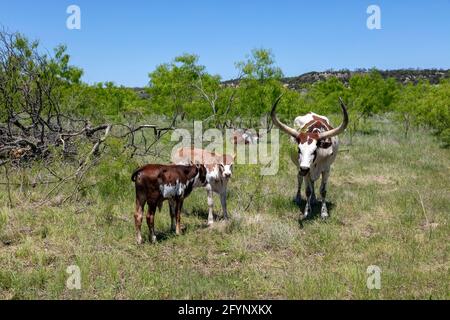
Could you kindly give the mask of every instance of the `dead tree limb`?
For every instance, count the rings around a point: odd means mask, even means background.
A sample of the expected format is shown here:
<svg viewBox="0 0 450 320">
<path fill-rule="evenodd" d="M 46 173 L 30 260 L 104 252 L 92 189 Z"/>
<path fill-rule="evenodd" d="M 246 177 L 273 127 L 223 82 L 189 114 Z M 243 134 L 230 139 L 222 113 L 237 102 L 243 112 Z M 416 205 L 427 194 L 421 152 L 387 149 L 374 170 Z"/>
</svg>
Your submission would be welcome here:
<svg viewBox="0 0 450 320">
<path fill-rule="evenodd" d="M 105 134 L 96 142 L 91 150 L 83 161 L 81 162 L 79 167 L 75 173 L 75 176 L 78 176 L 81 171 L 89 162 L 92 156 L 93 155 L 97 153 L 98 153 L 100 145 L 105 141 L 109 134 L 111 129 L 111 125 L 107 125 L 105 130 Z"/>
</svg>

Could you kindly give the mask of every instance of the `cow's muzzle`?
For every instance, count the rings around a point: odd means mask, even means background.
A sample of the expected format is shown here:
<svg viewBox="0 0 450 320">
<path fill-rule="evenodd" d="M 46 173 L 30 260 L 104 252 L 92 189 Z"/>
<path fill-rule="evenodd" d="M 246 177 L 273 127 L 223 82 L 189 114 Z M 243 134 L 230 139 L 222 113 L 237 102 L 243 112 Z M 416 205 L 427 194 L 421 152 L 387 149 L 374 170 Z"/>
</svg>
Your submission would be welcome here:
<svg viewBox="0 0 450 320">
<path fill-rule="evenodd" d="M 304 176 L 308 174 L 310 169 L 309 167 L 300 167 L 299 175 L 300 174 L 302 176 Z"/>
</svg>

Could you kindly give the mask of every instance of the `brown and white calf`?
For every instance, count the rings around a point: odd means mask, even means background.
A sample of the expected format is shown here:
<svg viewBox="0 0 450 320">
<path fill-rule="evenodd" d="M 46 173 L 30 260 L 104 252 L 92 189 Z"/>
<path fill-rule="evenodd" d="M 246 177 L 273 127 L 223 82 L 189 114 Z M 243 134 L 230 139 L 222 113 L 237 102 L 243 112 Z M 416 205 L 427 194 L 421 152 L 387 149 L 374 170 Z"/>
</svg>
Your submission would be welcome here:
<svg viewBox="0 0 450 320">
<path fill-rule="evenodd" d="M 206 184 L 206 170 L 204 166 L 200 165 L 171 165 L 149 164 L 136 170 L 132 175 L 131 179 L 135 182 L 136 196 L 136 205 L 135 216 L 136 240 L 138 244 L 142 243 L 141 228 L 143 217 L 144 207 L 147 202 L 148 208 L 146 219 L 150 234 L 149 238 L 151 242 L 156 242 L 156 237 L 154 227 L 154 219 L 156 208 L 161 209 L 164 200 L 168 200 L 170 204 L 171 228 L 178 236 L 181 232 L 180 219 L 184 199 L 190 194 L 194 187 L 202 186 Z"/>
<path fill-rule="evenodd" d="M 208 209 L 208 225 L 213 224 L 213 192 L 219 194 L 224 218 L 228 220 L 227 206 L 226 202 L 228 182 L 232 175 L 232 170 L 234 162 L 235 156 L 210 152 L 206 150 L 192 147 L 186 147 L 177 149 L 172 155 L 172 162 L 176 164 L 200 164 L 205 166 L 207 172 L 206 175 L 206 185 Z"/>
<path fill-rule="evenodd" d="M 326 194 L 326 187 L 330 172 L 330 168 L 336 157 L 338 151 L 339 141 L 337 136 L 345 130 L 348 124 L 348 114 L 345 106 L 341 98 L 339 98 L 341 107 L 343 114 L 343 121 L 337 129 L 332 127 L 328 118 L 311 112 L 303 116 L 297 117 L 294 121 L 294 126 L 299 129 L 292 128 L 279 121 L 276 115 L 276 107 L 281 98 L 280 96 L 275 102 L 272 108 L 271 115 L 273 123 L 284 132 L 293 137 L 298 145 L 298 155 L 296 163 L 298 170 L 298 186 L 296 198 L 297 202 L 300 203 L 302 182 L 305 181 L 306 187 L 306 205 L 302 219 L 308 217 L 311 210 L 311 203 L 315 201 L 314 182 L 322 175 L 320 190 L 322 204 L 321 213 L 322 218 L 328 217 L 328 212 L 325 200 Z"/>
</svg>

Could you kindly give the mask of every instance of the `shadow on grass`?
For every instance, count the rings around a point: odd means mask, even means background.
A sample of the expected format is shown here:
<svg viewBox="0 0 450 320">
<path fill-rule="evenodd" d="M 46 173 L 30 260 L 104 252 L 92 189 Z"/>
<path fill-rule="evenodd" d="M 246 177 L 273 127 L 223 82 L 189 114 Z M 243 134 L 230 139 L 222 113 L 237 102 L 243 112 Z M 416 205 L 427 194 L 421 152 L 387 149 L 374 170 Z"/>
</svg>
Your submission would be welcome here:
<svg viewBox="0 0 450 320">
<path fill-rule="evenodd" d="M 183 209 L 182 214 L 187 216 L 196 217 L 201 220 L 205 222 L 206 228 L 207 226 L 207 222 L 209 213 L 208 209 L 206 209 L 203 207 L 193 207 L 190 212 Z M 224 220 L 222 213 L 218 214 L 217 214 L 213 212 L 213 216 L 214 222 L 221 221 L 219 220 Z"/>
<path fill-rule="evenodd" d="M 303 226 L 303 222 L 306 222 L 318 219 L 322 219 L 320 215 L 322 206 L 322 203 L 320 199 L 316 199 L 315 201 L 311 203 L 311 211 L 309 215 L 305 218 L 299 219 L 299 223 L 302 228 Z M 302 216 L 305 208 L 306 206 L 306 200 L 302 198 L 299 202 L 297 199 L 293 199 L 293 201 L 297 206 L 300 210 L 300 215 Z M 328 210 L 328 215 L 330 216 L 326 219 L 330 219 L 332 215 L 335 206 L 334 202 L 326 201 L 326 205 Z"/>
<path fill-rule="evenodd" d="M 204 221 L 197 223 L 191 223 L 188 225 L 181 223 L 181 235 L 176 235 L 175 231 L 172 231 L 170 227 L 165 230 L 155 230 L 157 241 L 158 243 L 174 239 L 177 237 L 182 237 L 188 232 L 194 232 L 198 230 L 208 228 L 207 219 L 208 215 L 208 211 L 203 209 L 194 208 L 189 212 L 183 208 L 181 216 L 188 216 L 197 217 Z M 146 230 L 142 232 L 144 243 L 150 243 L 149 239 L 149 235 L 148 226 L 145 226 Z M 214 216 L 215 221 L 219 219 L 215 214 Z M 144 228 L 144 223 L 141 227 Z"/>
<path fill-rule="evenodd" d="M 191 216 L 196 217 L 203 220 L 208 218 L 208 210 L 203 207 L 198 206 L 200 207 L 195 206 L 189 211 L 188 211 L 184 209 L 182 210 L 182 214 L 186 215 L 187 216 Z M 215 218 L 216 218 L 215 214 L 214 217 Z"/>
</svg>

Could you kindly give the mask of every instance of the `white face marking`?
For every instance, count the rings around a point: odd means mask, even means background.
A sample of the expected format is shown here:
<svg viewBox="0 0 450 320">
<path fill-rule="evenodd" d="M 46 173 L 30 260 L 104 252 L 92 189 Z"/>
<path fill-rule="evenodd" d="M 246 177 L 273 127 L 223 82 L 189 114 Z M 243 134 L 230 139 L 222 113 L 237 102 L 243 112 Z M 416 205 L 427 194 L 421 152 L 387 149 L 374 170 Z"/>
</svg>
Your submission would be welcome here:
<svg viewBox="0 0 450 320">
<path fill-rule="evenodd" d="M 223 170 L 222 174 L 224 178 L 230 178 L 232 174 L 232 170 L 233 164 L 225 164 L 227 165 L 223 165 Z"/>
<path fill-rule="evenodd" d="M 299 151 L 299 164 L 301 168 L 310 168 L 312 163 L 314 159 L 314 153 L 317 149 L 317 145 L 314 140 L 312 143 L 308 144 L 308 142 L 303 143 L 298 145 Z"/>
</svg>

